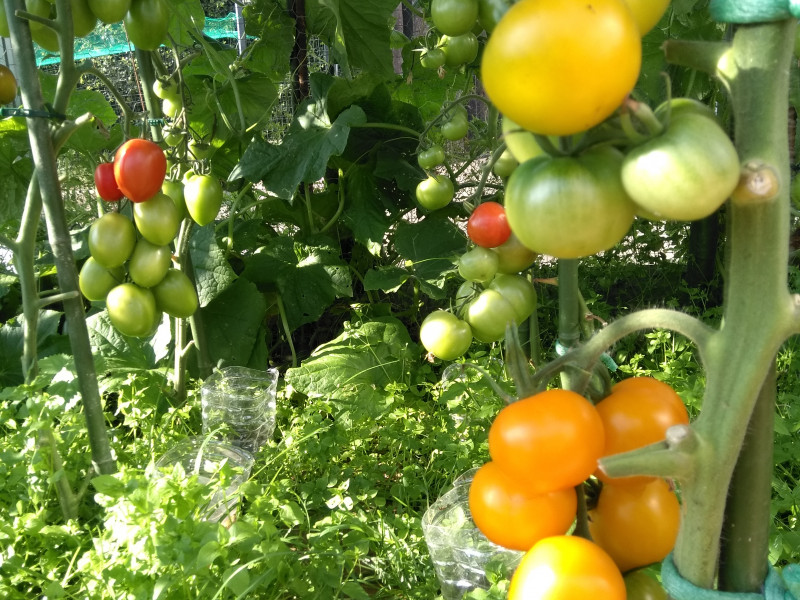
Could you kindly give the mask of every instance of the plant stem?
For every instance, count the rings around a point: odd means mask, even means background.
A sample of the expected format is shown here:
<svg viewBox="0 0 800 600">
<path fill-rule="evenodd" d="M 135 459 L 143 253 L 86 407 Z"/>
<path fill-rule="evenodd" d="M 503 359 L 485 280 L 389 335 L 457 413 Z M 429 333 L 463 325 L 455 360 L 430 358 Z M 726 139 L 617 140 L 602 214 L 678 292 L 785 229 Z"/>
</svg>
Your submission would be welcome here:
<svg viewBox="0 0 800 600">
<path fill-rule="evenodd" d="M 558 342 L 564 351 L 568 351 L 578 346 L 580 339 L 580 328 L 579 301 L 580 295 L 578 281 L 578 273 L 579 261 L 575 259 L 559 259 L 558 267 Z M 572 373 L 564 369 L 561 373 L 561 381 L 563 389 L 576 390 L 576 382 Z"/>
</svg>

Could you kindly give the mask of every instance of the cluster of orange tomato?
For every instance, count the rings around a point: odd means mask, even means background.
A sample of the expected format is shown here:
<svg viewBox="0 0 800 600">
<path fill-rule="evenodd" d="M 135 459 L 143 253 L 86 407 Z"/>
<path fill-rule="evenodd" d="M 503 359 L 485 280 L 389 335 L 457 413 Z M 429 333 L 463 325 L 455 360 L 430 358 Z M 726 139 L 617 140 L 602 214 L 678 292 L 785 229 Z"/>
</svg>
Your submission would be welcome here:
<svg viewBox="0 0 800 600">
<path fill-rule="evenodd" d="M 662 560 L 673 548 L 680 521 L 680 503 L 671 485 L 664 479 L 640 476 L 611 479 L 598 469 L 598 459 L 664 440 L 668 427 L 689 424 L 689 417 L 681 398 L 669 385 L 649 377 L 635 377 L 614 385 L 610 394 L 595 405 L 574 391 L 551 389 L 514 402 L 499 412 L 489 431 L 490 460 L 477 471 L 470 486 L 469 505 L 474 523 L 490 540 L 502 546 L 527 552 L 513 577 L 509 594 L 510 600 L 577 597 L 607 590 L 603 598 L 625 598 L 624 573 Z M 595 503 L 588 511 L 589 529 L 593 541 L 569 534 L 575 521 L 578 503 L 577 489 L 590 478 L 596 478 L 602 486 Z M 549 584 L 536 576 L 544 566 L 555 575 Z M 568 571 L 571 563 L 582 564 L 579 578 Z"/>
</svg>

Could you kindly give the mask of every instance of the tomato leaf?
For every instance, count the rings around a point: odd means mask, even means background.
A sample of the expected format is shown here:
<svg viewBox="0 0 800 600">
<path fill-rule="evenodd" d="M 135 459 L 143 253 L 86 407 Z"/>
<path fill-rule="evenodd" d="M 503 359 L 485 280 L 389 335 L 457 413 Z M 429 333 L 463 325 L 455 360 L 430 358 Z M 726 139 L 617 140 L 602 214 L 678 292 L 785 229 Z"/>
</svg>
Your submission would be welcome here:
<svg viewBox="0 0 800 600">
<path fill-rule="evenodd" d="M 195 228 L 190 240 L 190 253 L 193 264 L 197 290 L 201 308 L 205 306 L 232 284 L 237 277 L 226 258 L 224 251 L 217 245 L 214 230 L 214 224 Z"/>
</svg>

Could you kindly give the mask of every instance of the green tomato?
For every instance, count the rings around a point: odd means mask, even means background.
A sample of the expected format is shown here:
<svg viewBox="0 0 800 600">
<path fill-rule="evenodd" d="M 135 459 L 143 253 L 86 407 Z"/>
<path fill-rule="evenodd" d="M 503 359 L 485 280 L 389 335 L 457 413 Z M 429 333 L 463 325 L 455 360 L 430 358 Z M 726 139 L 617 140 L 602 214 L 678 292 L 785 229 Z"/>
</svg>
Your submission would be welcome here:
<svg viewBox="0 0 800 600">
<path fill-rule="evenodd" d="M 128 272 L 132 281 L 141 287 L 150 288 L 156 285 L 163 279 L 171 265 L 172 259 L 172 253 L 169 247 L 164 245 L 154 245 L 142 237 L 137 243 L 128 263 Z"/>
<path fill-rule="evenodd" d="M 171 119 L 176 119 L 183 108 L 183 104 L 180 96 L 176 96 L 173 98 L 169 98 L 163 99 L 161 104 L 162 112 L 165 116 Z"/>
<path fill-rule="evenodd" d="M 516 236 L 512 233 L 508 240 L 499 246 L 492 248 L 492 251 L 498 254 L 499 259 L 498 268 L 498 273 L 511 274 L 515 274 L 525 270 L 533 265 L 538 255 L 534 252 L 522 244 Z"/>
<path fill-rule="evenodd" d="M 432 0 L 431 5 L 431 15 L 433 23 L 438 30 L 445 35 L 454 36 L 465 34 L 471 31 L 475 25 L 478 15 L 478 0 Z"/>
<path fill-rule="evenodd" d="M 157 78 L 153 84 L 153 91 L 159 99 L 164 100 L 169 99 L 174 101 L 180 97 L 180 95 L 177 83 L 174 79 L 167 77 L 169 78 Z"/>
<path fill-rule="evenodd" d="M 471 327 L 475 339 L 485 343 L 497 342 L 504 338 L 507 324 L 516 321 L 516 313 L 514 307 L 495 289 L 484 289 L 472 302 L 467 305 L 464 318 Z"/>
<path fill-rule="evenodd" d="M 417 158 L 420 167 L 425 170 L 429 170 L 445 162 L 445 152 L 441 145 L 435 144 L 429 148 L 420 152 Z"/>
<path fill-rule="evenodd" d="M 40 28 L 35 30 L 31 29 L 31 36 L 34 42 L 44 49 L 52 53 L 58 53 L 60 50 L 58 34 L 53 30 L 48 27 L 43 26 Z"/>
<path fill-rule="evenodd" d="M 162 192 L 172 199 L 178 211 L 180 220 L 183 220 L 187 215 L 186 206 L 184 196 L 184 186 L 182 182 L 166 179 L 165 180 L 162 185 Z"/>
<path fill-rule="evenodd" d="M 536 309 L 537 303 L 537 296 L 536 291 L 533 285 L 527 278 L 520 275 L 511 275 L 498 273 L 489 284 L 489 289 L 493 289 L 500 293 L 503 298 L 509 302 L 514 309 L 516 323 L 520 324 L 530 317 Z"/>
<path fill-rule="evenodd" d="M 459 257 L 458 270 L 460 276 L 467 281 L 486 283 L 493 279 L 498 270 L 499 256 L 490 249 L 480 246 L 476 246 Z"/>
<path fill-rule="evenodd" d="M 110 24 L 117 23 L 123 20 L 129 9 L 131 4 L 131 0 L 88 0 L 89 7 L 96 17 L 106 24 Z"/>
<path fill-rule="evenodd" d="M 188 147 L 189 153 L 193 156 L 195 160 L 201 160 L 209 157 L 214 152 L 214 148 L 210 143 L 200 140 L 192 139 L 189 143 Z"/>
<path fill-rule="evenodd" d="M 93 222 L 89 230 L 88 239 L 88 244 L 91 256 L 103 267 L 110 269 L 123 265 L 133 251 L 136 241 L 136 235 L 134 225 L 127 217 L 115 212 L 108 212 Z"/>
<path fill-rule="evenodd" d="M 193 315 L 199 304 L 196 291 L 190 279 L 183 272 L 176 269 L 169 269 L 163 279 L 152 289 L 158 309 L 176 318 L 187 318 Z"/>
<path fill-rule="evenodd" d="M 171 147 L 177 146 L 184 139 L 185 133 L 181 128 L 169 125 L 165 125 L 162 129 L 162 136 L 166 144 Z"/>
<path fill-rule="evenodd" d="M 158 314 L 154 297 L 150 290 L 137 286 L 132 283 L 123 283 L 113 288 L 106 297 L 106 305 L 109 318 L 116 329 L 122 334 L 133 337 L 149 337 L 156 327 Z"/>
<path fill-rule="evenodd" d="M 104 301 L 109 291 L 118 285 L 123 281 L 125 273 L 123 267 L 116 267 L 110 270 L 99 264 L 91 255 L 84 263 L 79 274 L 79 288 L 84 297 L 91 301 Z"/>
<path fill-rule="evenodd" d="M 436 310 L 428 315 L 423 321 L 420 327 L 420 341 L 426 350 L 441 360 L 454 360 L 464 354 L 470 347 L 473 337 L 470 325 L 453 314 L 443 310 Z"/>
<path fill-rule="evenodd" d="M 94 30 L 97 24 L 97 19 L 95 15 L 91 10 L 87 0 L 71 0 L 71 6 L 74 35 L 77 37 L 85 37 Z"/>
<path fill-rule="evenodd" d="M 30 13 L 43 18 L 51 18 L 52 5 L 46 0 L 25 0 L 25 9 Z M 29 21 L 29 28 L 32 34 L 35 32 L 45 29 L 52 31 L 51 29 L 41 23 L 34 21 Z"/>
<path fill-rule="evenodd" d="M 576 157 L 538 158 L 522 163 L 510 177 L 506 188 L 505 203 L 507 220 L 513 232 L 525 246 L 536 252 L 560 258 L 580 258 L 611 248 L 625 237 L 633 222 L 636 206 L 626 193 L 620 178 L 622 154 L 611 147 L 598 147 Z"/>
<path fill-rule="evenodd" d="M 449 67 L 456 67 L 473 62 L 477 58 L 479 47 L 478 40 L 474 33 L 471 32 L 456 36 L 442 36 L 440 43 L 445 55 L 445 65 Z"/>
<path fill-rule="evenodd" d="M 427 49 L 421 54 L 420 61 L 421 65 L 425 68 L 432 69 L 437 69 L 445 64 L 445 52 L 440 48 L 430 48 L 432 49 Z"/>
<path fill-rule="evenodd" d="M 169 12 L 167 4 L 164 0 L 132 0 L 130 7 L 124 18 L 125 29 L 131 42 L 140 49 L 152 51 L 157 49 L 165 40 L 168 29 L 169 17 Z"/>
<path fill-rule="evenodd" d="M 184 183 L 184 196 L 187 209 L 190 216 L 198 225 L 203 226 L 208 224 L 215 220 L 221 206 L 223 197 L 222 187 L 217 179 L 209 175 L 195 175 Z"/>
<path fill-rule="evenodd" d="M 181 219 L 173 199 L 162 192 L 157 192 L 153 197 L 146 201 L 133 204 L 134 220 L 139 231 L 144 238 L 153 244 L 160 246 L 168 245 L 178 233 Z"/>
<path fill-rule="evenodd" d="M 461 140 L 467 135 L 469 127 L 469 122 L 467 118 L 459 113 L 457 113 L 454 117 L 442 123 L 441 128 L 441 132 L 443 137 L 448 140 L 453 141 Z"/>
<path fill-rule="evenodd" d="M 502 152 L 502 153 L 493 166 L 493 171 L 498 177 L 505 178 L 509 177 L 519 164 L 513 154 L 507 149 Z"/>
<path fill-rule="evenodd" d="M 627 600 L 667 600 L 668 596 L 661 584 L 653 577 L 646 572 L 641 570 L 635 570 L 625 574 L 624 579 L 627 596 Z"/>
<path fill-rule="evenodd" d="M 621 174 L 623 186 L 632 199 L 648 213 L 667 220 L 694 221 L 711 215 L 727 200 L 739 182 L 741 168 L 736 148 L 727 134 L 713 119 L 691 111 L 672 113 L 667 129 L 663 133 L 630 150 L 623 161 Z"/>
<path fill-rule="evenodd" d="M 479 10 L 478 19 L 484 29 L 489 33 L 493 30 L 497 23 L 514 2 L 516 0 L 478 0 L 478 6 Z"/>
<path fill-rule="evenodd" d="M 416 198 L 418 203 L 424 208 L 431 211 L 440 209 L 448 205 L 452 200 L 454 196 L 454 187 L 452 181 L 446 175 L 438 174 L 432 174 L 426 179 L 420 182 L 416 189 Z"/>
</svg>

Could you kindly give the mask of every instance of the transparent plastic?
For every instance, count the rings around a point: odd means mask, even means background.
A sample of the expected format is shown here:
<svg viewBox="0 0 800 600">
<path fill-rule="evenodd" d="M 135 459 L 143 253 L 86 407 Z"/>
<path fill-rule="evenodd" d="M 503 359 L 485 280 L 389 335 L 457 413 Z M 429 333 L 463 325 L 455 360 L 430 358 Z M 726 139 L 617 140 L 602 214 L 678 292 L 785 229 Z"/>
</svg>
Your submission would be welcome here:
<svg viewBox="0 0 800 600">
<path fill-rule="evenodd" d="M 273 368 L 263 371 L 241 367 L 227 367 L 213 373 L 201 386 L 201 395 L 203 434 L 227 441 L 255 454 L 272 434 L 275 427 L 276 405 L 276 393 L 278 377 L 278 370 Z"/>
<path fill-rule="evenodd" d="M 486 576 L 487 567 L 505 578 L 510 578 L 525 553 L 504 548 L 495 544 L 486 538 L 475 525 L 471 517 L 468 500 L 469 487 L 476 469 L 472 469 L 459 476 L 454 482 L 452 488 L 437 499 L 422 516 L 422 527 L 434 568 L 441 586 L 443 600 L 461 600 L 466 593 L 478 589 L 489 590 L 490 584 Z"/>
</svg>

